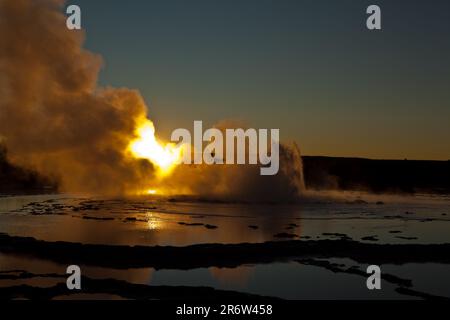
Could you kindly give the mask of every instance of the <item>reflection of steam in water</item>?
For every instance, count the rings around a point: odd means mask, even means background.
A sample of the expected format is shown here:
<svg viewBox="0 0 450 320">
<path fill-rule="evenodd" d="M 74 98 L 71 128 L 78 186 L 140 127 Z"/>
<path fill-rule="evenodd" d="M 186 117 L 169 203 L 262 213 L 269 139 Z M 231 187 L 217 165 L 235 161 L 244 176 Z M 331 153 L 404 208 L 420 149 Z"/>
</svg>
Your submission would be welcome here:
<svg viewBox="0 0 450 320">
<path fill-rule="evenodd" d="M 254 267 L 244 265 L 236 268 L 221 268 L 213 267 L 208 269 L 213 278 L 217 280 L 221 285 L 225 287 L 227 286 L 234 287 L 243 288 L 247 287 L 249 283 L 254 272 Z"/>
</svg>

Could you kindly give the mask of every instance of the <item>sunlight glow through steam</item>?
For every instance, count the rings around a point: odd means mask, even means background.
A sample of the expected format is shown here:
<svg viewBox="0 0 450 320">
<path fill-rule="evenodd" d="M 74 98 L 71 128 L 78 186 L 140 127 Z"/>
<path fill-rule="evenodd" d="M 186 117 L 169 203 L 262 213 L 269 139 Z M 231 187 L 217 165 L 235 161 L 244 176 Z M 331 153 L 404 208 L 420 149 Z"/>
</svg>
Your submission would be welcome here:
<svg viewBox="0 0 450 320">
<path fill-rule="evenodd" d="M 166 175 L 171 172 L 176 165 L 177 161 L 181 158 L 181 148 L 177 148 L 174 144 L 170 143 L 164 145 L 157 141 L 155 134 L 155 129 L 153 123 L 146 118 L 138 128 L 137 131 L 138 138 L 131 142 L 129 148 L 134 157 L 148 160 L 157 166 L 158 172 L 161 175 Z"/>
</svg>

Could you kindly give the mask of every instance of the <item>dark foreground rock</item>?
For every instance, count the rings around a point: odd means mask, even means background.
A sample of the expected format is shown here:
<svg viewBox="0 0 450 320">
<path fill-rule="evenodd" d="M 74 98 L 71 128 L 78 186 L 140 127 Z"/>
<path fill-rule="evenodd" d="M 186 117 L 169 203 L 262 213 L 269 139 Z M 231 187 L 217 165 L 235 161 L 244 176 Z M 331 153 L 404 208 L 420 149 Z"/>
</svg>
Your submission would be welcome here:
<svg viewBox="0 0 450 320">
<path fill-rule="evenodd" d="M 83 294 L 110 294 L 119 296 L 126 299 L 133 299 L 146 300 L 150 299 L 163 300 L 172 300 L 197 299 L 209 301 L 214 300 L 226 300 L 231 299 L 248 300 L 275 301 L 280 299 L 232 291 L 224 290 L 220 290 L 208 287 L 170 286 L 154 286 L 130 283 L 122 280 L 110 279 L 94 279 L 83 276 L 81 280 L 83 287 Z M 68 296 L 77 294 L 79 292 L 67 290 L 64 275 L 50 274 L 32 274 L 27 272 L 23 272 L 16 276 L 10 276 L 11 280 L 21 279 L 44 278 L 55 278 L 63 280 L 59 283 L 50 287 L 36 287 L 25 284 L 7 287 L 0 287 L 0 299 L 7 300 L 22 298 L 34 300 L 47 300 L 63 296 Z"/>
<path fill-rule="evenodd" d="M 152 267 L 156 269 L 188 269 L 202 267 L 232 267 L 247 263 L 265 263 L 277 261 L 286 261 L 295 257 L 312 258 L 349 258 L 360 263 L 382 264 L 386 263 L 395 264 L 422 262 L 450 263 L 450 244 L 387 244 L 365 243 L 345 239 L 333 240 L 289 240 L 258 243 L 224 244 L 201 244 L 182 247 L 160 246 L 130 246 L 85 244 L 65 242 L 49 242 L 27 237 L 18 237 L 0 233 L 0 252 L 18 254 L 45 259 L 64 264 L 71 264 L 75 256 L 79 264 L 119 268 Z"/>
</svg>

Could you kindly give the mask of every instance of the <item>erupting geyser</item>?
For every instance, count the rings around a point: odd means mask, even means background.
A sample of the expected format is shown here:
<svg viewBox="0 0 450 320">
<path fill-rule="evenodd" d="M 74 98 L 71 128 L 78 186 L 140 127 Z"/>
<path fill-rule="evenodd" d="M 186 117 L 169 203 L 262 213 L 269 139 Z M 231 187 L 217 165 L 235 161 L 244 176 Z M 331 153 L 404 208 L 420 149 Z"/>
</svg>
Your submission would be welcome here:
<svg viewBox="0 0 450 320">
<path fill-rule="evenodd" d="M 62 0 L 0 0 L 0 137 L 8 151 L 9 161 L 21 166 L 32 168 L 44 175 L 56 179 L 62 191 L 87 192 L 96 194 L 181 193 L 230 199 L 256 200 L 267 199 L 271 201 L 295 199 L 300 193 L 303 187 L 301 159 L 297 149 L 280 144 L 280 171 L 276 176 L 260 177 L 258 166 L 232 166 L 176 165 L 183 151 L 173 144 L 162 144 L 155 136 L 155 129 L 147 114 L 147 106 L 138 91 L 124 88 L 101 88 L 96 84 L 102 61 L 101 57 L 83 49 L 84 31 L 67 30 Z"/>
<path fill-rule="evenodd" d="M 134 157 L 143 159 L 147 159 L 156 165 L 159 169 L 158 173 L 163 176 L 169 174 L 181 157 L 181 147 L 177 147 L 171 143 L 164 145 L 162 143 L 158 142 L 155 136 L 155 129 L 153 124 L 150 120 L 146 119 L 138 126 L 137 133 L 139 137 L 131 142 L 129 148 Z"/>
<path fill-rule="evenodd" d="M 21 166 L 33 168 L 42 174 L 56 179 L 62 191 L 77 191 L 108 194 L 123 194 L 140 192 L 154 187 L 161 174 L 168 172 L 176 155 L 170 146 L 160 146 L 154 136 L 154 129 L 147 116 L 147 107 L 138 91 L 122 88 L 98 88 L 97 78 L 102 62 L 101 57 L 83 49 L 84 31 L 67 30 L 62 0 L 0 0 L 0 134 L 8 150 L 9 160 Z M 134 146 L 130 153 L 130 145 L 134 141 Z"/>
</svg>

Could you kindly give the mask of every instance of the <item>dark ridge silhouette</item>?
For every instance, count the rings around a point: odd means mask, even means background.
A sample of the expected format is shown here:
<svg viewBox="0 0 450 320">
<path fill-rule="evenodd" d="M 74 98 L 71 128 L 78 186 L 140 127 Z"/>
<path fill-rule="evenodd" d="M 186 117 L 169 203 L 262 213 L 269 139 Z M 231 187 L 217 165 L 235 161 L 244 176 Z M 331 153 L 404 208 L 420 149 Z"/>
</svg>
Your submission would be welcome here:
<svg viewBox="0 0 450 320">
<path fill-rule="evenodd" d="M 386 192 L 399 193 L 427 193 L 450 194 L 450 161 L 414 160 L 378 160 L 359 158 L 354 158 L 315 156 L 302 156 L 305 184 L 307 189 L 324 190 L 368 191 L 378 193 Z M 23 193 L 47 193 L 56 192 L 58 188 L 56 179 L 42 176 L 36 172 L 18 167 L 11 164 L 7 161 L 7 153 L 5 147 L 0 144 L 0 193 L 18 194 Z"/>
<path fill-rule="evenodd" d="M 323 157 L 315 156 L 303 156 L 303 161 L 305 184 L 307 188 L 321 190 L 325 189 L 338 190 L 357 190 L 375 192 L 426 193 L 439 193 L 450 194 L 450 161 L 406 160 L 377 160 L 358 158 Z"/>
</svg>

